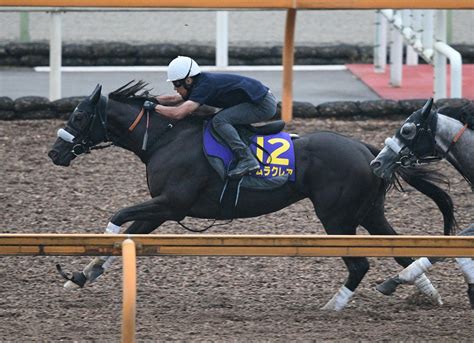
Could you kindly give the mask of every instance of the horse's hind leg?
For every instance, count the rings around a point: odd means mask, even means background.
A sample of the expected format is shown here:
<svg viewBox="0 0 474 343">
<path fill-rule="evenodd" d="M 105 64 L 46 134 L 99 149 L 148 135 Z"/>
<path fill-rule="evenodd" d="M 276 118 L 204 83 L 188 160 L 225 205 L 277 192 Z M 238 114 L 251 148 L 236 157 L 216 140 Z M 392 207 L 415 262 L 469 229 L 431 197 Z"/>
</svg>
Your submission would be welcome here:
<svg viewBox="0 0 474 343">
<path fill-rule="evenodd" d="M 353 294 L 355 290 L 369 269 L 369 263 L 366 257 L 342 257 L 345 263 L 349 273 L 349 276 L 344 284 L 325 306 L 322 307 L 323 310 L 332 310 L 339 311 L 345 308 Z"/>
<path fill-rule="evenodd" d="M 474 311 L 474 260 L 471 258 L 456 258 L 456 262 L 457 262 L 461 270 L 468 285 L 468 289 L 467 292 L 471 307 Z M 464 230 L 459 233 L 460 236 L 474 236 L 474 222 L 471 226 Z"/>
<path fill-rule="evenodd" d="M 438 260 L 425 258 L 419 259 L 413 262 L 413 259 L 406 257 L 395 257 L 396 262 L 405 268 L 402 272 L 395 277 L 393 277 L 376 286 L 376 289 L 383 294 L 388 295 L 393 294 L 399 285 L 405 283 L 414 283 L 421 293 L 426 295 L 441 305 L 442 303 L 441 297 L 430 281 L 423 272 L 427 271 L 431 266 L 435 262 Z M 383 208 L 381 205 L 373 208 L 369 214 L 364 219 L 361 224 L 371 235 L 398 235 L 387 221 L 383 212 Z"/>
<path fill-rule="evenodd" d="M 339 311 L 345 308 L 354 293 L 354 292 L 369 269 L 369 263 L 366 257 L 343 257 L 343 260 L 348 270 L 349 274 L 347 279 L 343 286 L 338 291 L 322 308 L 324 310 L 332 310 Z M 324 215 L 315 207 L 318 215 L 328 235 L 355 235 L 357 226 L 348 223 L 353 218 L 344 218 L 343 212 L 335 210 L 329 212 L 338 213 L 341 215 Z"/>
<path fill-rule="evenodd" d="M 112 263 L 116 258 L 116 256 L 100 256 L 94 258 L 83 270 L 82 272 L 75 272 L 72 277 L 64 284 L 64 288 L 68 289 L 81 288 L 86 284 L 94 281 L 103 274 L 108 269 L 109 269 Z M 146 221 L 134 221 L 124 233 L 139 234 L 146 234 L 151 232 L 163 223 L 162 222 Z M 105 232 L 107 234 L 116 234 L 120 232 L 120 227 L 114 225 L 109 223 Z M 60 274 L 67 278 L 63 273 Z"/>
</svg>

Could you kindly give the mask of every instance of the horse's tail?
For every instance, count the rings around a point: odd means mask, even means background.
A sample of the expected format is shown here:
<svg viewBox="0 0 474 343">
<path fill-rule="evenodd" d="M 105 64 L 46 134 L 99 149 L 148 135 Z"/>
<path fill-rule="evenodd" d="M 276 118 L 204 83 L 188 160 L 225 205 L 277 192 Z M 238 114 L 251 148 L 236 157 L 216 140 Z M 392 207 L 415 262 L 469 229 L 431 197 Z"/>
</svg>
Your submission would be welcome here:
<svg viewBox="0 0 474 343">
<path fill-rule="evenodd" d="M 444 235 L 454 235 L 455 233 L 457 224 L 455 219 L 453 202 L 449 194 L 435 184 L 435 182 L 449 185 L 449 182 L 443 174 L 437 171 L 419 166 L 417 167 L 402 167 L 397 170 L 391 181 L 387 182 L 385 186 L 387 192 L 392 186 L 403 192 L 403 187 L 397 187 L 395 183 L 399 183 L 397 176 L 401 177 L 407 183 L 434 201 L 443 215 L 444 225 Z M 381 151 L 370 145 L 365 144 L 375 157 Z"/>
</svg>

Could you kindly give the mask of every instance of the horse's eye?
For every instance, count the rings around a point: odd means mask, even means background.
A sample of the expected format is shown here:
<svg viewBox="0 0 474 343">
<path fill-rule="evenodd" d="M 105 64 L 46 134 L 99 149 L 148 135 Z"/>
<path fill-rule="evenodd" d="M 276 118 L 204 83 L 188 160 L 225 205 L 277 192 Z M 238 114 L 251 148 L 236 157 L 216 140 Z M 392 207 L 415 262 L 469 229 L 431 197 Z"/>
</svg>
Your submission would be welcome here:
<svg viewBox="0 0 474 343">
<path fill-rule="evenodd" d="M 403 125 L 400 131 L 400 134 L 406 139 L 410 140 L 414 138 L 416 134 L 416 125 L 413 123 L 407 123 Z"/>
<path fill-rule="evenodd" d="M 83 120 L 84 116 L 85 115 L 81 112 L 79 112 L 75 114 L 75 120 L 79 122 Z"/>
</svg>

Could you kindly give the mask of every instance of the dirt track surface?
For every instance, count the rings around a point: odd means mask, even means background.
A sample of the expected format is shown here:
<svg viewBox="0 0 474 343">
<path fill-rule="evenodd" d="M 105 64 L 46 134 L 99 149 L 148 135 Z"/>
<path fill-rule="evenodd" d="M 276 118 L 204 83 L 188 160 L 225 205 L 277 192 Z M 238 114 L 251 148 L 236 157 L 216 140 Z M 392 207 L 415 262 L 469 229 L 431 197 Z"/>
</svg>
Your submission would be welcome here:
<svg viewBox="0 0 474 343">
<path fill-rule="evenodd" d="M 338 313 L 319 310 L 345 281 L 346 270 L 341 258 L 311 258 L 141 257 L 138 263 L 137 341 L 297 341 L 320 340 L 329 341 L 380 340 L 473 341 L 474 322 L 466 294 L 466 285 L 452 258 L 432 269 L 428 275 L 438 289 L 445 303 L 442 307 L 435 306 L 414 291 L 412 286 L 402 286 L 394 296 L 384 297 L 373 289 L 377 283 L 401 269 L 391 258 L 370 258 L 371 268 L 346 309 Z M 78 160 L 69 168 L 56 167 L 50 162 L 46 154 L 62 121 L 18 121 L 0 123 L 0 207 L 2 218 L 1 233 L 102 233 L 111 214 L 123 207 L 148 199 L 143 165 L 135 156 L 118 148 L 97 151 Z M 118 260 L 112 269 L 96 283 L 81 290 L 70 292 L 63 289 L 61 280 L 55 269 L 55 264 L 60 262 L 67 271 L 82 270 L 91 257 L 0 257 L 0 341 L 119 341 L 121 317 L 121 264 Z M 208 234 L 320 234 L 324 232 L 308 201 L 303 201 L 276 213 L 252 219 L 236 220 L 229 225 L 212 228 Z M 407 193 L 390 192 L 386 202 L 387 218 L 400 234 L 442 235 L 442 218 L 432 202 L 407 186 Z M 287 128 L 290 132 L 301 133 L 324 129 L 332 130 L 358 138 L 380 147 L 385 138 L 392 135 L 403 118 L 391 120 L 346 121 L 334 120 L 296 120 Z M 437 165 L 450 177 L 451 185 L 449 191 L 456 205 L 458 222 L 462 228 L 473 221 L 473 193 L 452 167 L 443 162 Z M 186 234 L 176 223 L 166 223 L 157 233 Z M 208 222 L 188 219 L 186 223 L 202 227 Z"/>
</svg>

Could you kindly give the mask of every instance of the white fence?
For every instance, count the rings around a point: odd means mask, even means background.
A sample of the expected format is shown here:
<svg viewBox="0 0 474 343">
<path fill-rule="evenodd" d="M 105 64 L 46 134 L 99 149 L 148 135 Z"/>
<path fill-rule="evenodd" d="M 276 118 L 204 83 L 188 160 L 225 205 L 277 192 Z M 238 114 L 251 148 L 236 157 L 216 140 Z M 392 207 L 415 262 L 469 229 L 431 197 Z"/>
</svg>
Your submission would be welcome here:
<svg viewBox="0 0 474 343">
<path fill-rule="evenodd" d="M 388 9 L 377 11 L 376 34 L 376 39 L 374 53 L 374 64 L 376 72 L 384 72 L 386 66 L 388 33 L 390 28 L 390 84 L 394 87 L 402 86 L 403 40 L 407 47 L 406 60 L 408 65 L 414 65 L 418 63 L 418 55 L 428 63 L 434 66 L 434 80 L 433 92 L 435 100 L 448 97 L 447 86 L 447 59 L 450 59 L 451 71 L 450 87 L 451 86 L 450 98 L 462 98 L 462 55 L 447 44 L 447 17 L 446 10 L 394 10 Z"/>
</svg>

